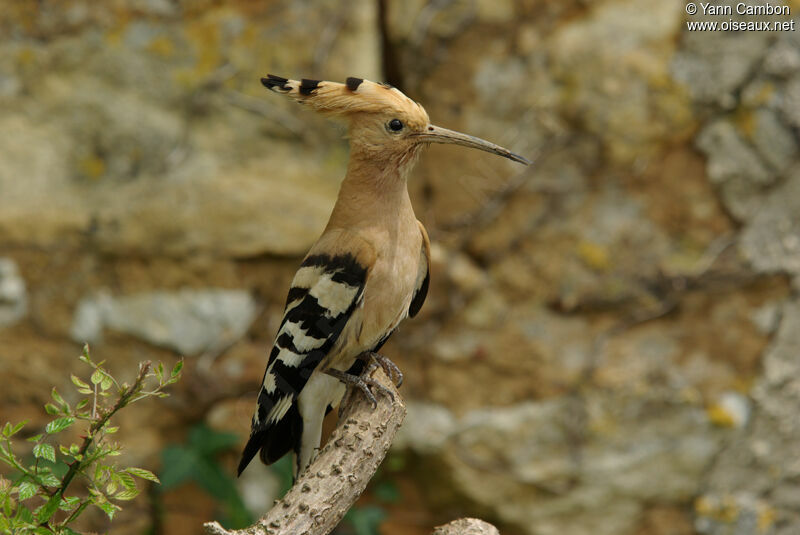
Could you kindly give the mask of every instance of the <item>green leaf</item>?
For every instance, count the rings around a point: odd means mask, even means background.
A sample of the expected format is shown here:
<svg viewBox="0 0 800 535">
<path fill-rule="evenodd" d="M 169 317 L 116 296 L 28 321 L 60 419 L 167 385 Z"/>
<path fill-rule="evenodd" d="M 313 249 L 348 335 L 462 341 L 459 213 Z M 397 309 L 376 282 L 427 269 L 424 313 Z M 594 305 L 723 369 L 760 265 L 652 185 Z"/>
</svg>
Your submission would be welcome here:
<svg viewBox="0 0 800 535">
<path fill-rule="evenodd" d="M 75 531 L 68 527 L 62 527 L 61 530 L 62 535 L 83 535 L 78 532 Z"/>
<path fill-rule="evenodd" d="M 38 477 L 39 482 L 44 486 L 51 487 L 55 487 L 60 486 L 61 482 L 56 476 L 51 473 L 46 473 L 44 474 L 39 474 Z"/>
<path fill-rule="evenodd" d="M 89 403 L 89 399 L 85 398 L 78 402 L 76 406 L 76 410 L 80 410 L 87 406 Z M 87 392 L 84 393 L 91 393 L 91 391 Z"/>
<path fill-rule="evenodd" d="M 64 430 L 71 426 L 75 421 L 75 419 L 71 417 L 63 417 L 54 420 L 48 423 L 46 427 L 46 432 L 49 434 L 54 434 Z"/>
<path fill-rule="evenodd" d="M 112 499 L 121 500 L 130 500 L 134 498 L 141 492 L 137 489 L 126 489 L 114 495 Z"/>
<path fill-rule="evenodd" d="M 95 505 L 106 513 L 109 519 L 113 520 L 115 512 L 122 509 L 118 506 L 109 502 L 104 502 L 100 503 L 96 503 Z"/>
<path fill-rule="evenodd" d="M 108 426 L 108 425 L 102 429 L 107 434 L 112 434 L 116 433 L 119 429 L 119 427 L 117 426 Z"/>
<path fill-rule="evenodd" d="M 20 522 L 30 523 L 34 523 L 34 517 L 30 510 L 23 505 L 19 505 L 16 516 L 16 520 Z"/>
<path fill-rule="evenodd" d="M 45 527 L 41 526 L 36 528 L 35 528 L 33 532 L 36 535 L 51 535 L 54 533 L 49 529 Z"/>
<path fill-rule="evenodd" d="M 29 442 L 37 442 L 45 435 L 41 434 L 37 434 L 37 435 L 30 437 L 26 439 Z"/>
<path fill-rule="evenodd" d="M 171 372 L 171 378 L 173 378 L 177 377 L 180 373 L 184 364 L 183 360 L 181 360 L 176 363 Z"/>
<path fill-rule="evenodd" d="M 45 406 L 45 410 L 48 414 L 53 415 L 59 414 L 61 412 L 59 408 L 54 405 L 48 402 Z"/>
<path fill-rule="evenodd" d="M 71 380 L 74 385 L 80 389 L 84 389 L 89 391 L 89 393 L 91 392 L 91 388 L 89 384 L 86 383 L 79 378 L 75 375 L 71 375 Z"/>
<path fill-rule="evenodd" d="M 103 379 L 105 374 L 104 374 L 102 370 L 98 368 L 92 374 L 90 378 L 91 382 L 91 383 L 96 385 L 100 383 Z"/>
<path fill-rule="evenodd" d="M 39 523 L 43 523 L 48 521 L 58 509 L 61 499 L 60 493 L 56 493 L 41 507 L 36 511 L 36 518 Z"/>
<path fill-rule="evenodd" d="M 136 489 L 136 483 L 133 477 L 130 473 L 122 471 L 124 472 L 117 472 L 115 475 L 115 479 L 126 489 Z"/>
<path fill-rule="evenodd" d="M 104 376 L 100 384 L 101 390 L 105 391 L 109 389 L 112 385 L 113 384 L 113 380 L 109 374 L 105 373 L 104 372 Z"/>
<path fill-rule="evenodd" d="M 53 462 L 56 460 L 55 451 L 52 445 L 46 443 L 36 444 L 33 449 L 33 453 L 34 457 L 39 458 L 43 458 Z"/>
<path fill-rule="evenodd" d="M 4 437 L 9 438 L 19 432 L 27 422 L 27 420 L 23 420 L 25 421 L 20 422 L 12 426 L 11 422 L 6 422 L 3 428 L 2 433 Z"/>
<path fill-rule="evenodd" d="M 161 483 L 158 477 L 152 472 L 148 470 L 140 468 L 132 467 L 128 467 L 125 471 L 137 477 L 157 483 Z"/>
<path fill-rule="evenodd" d="M 65 405 L 66 403 L 57 391 L 55 387 L 53 387 L 51 393 L 52 398 L 58 403 L 62 405 Z"/>
<path fill-rule="evenodd" d="M 68 496 L 70 497 L 63 498 L 60 504 L 59 508 L 63 511 L 71 511 L 75 509 L 80 503 L 80 499 L 76 496 Z"/>
<path fill-rule="evenodd" d="M 28 499 L 35 495 L 38 489 L 37 485 L 28 481 L 24 481 L 19 484 L 18 489 L 18 497 L 19 501 L 23 501 Z"/>
<path fill-rule="evenodd" d="M 22 420 L 24 421 L 20 422 L 14 426 L 11 432 L 11 436 L 12 436 L 20 431 L 27 422 L 27 420 Z"/>
</svg>

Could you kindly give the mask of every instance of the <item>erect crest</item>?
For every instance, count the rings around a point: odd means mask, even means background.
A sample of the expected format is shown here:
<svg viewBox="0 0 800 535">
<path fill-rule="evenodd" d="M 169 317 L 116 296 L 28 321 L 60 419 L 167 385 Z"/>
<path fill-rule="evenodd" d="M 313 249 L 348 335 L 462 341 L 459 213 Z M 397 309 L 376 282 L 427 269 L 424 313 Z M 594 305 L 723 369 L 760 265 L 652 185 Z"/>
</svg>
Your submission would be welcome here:
<svg viewBox="0 0 800 535">
<path fill-rule="evenodd" d="M 343 83 L 307 79 L 293 80 L 269 74 L 266 78 L 261 79 L 262 84 L 270 90 L 287 95 L 319 112 L 332 115 L 345 115 L 364 112 L 373 113 L 396 111 L 412 117 L 419 117 L 420 124 L 426 124 L 428 119 L 424 109 L 397 89 L 387 84 L 378 83 L 359 78 L 350 77 Z"/>
<path fill-rule="evenodd" d="M 351 146 L 359 145 L 362 149 L 370 151 L 372 158 L 379 158 L 379 154 L 399 154 L 407 161 L 411 161 L 406 156 L 414 154 L 418 146 L 432 143 L 455 144 L 490 152 L 526 165 L 531 164 L 529 160 L 495 144 L 479 138 L 430 124 L 428 116 L 424 108 L 390 85 L 373 82 L 359 78 L 348 78 L 344 84 L 335 82 L 306 79 L 292 80 L 273 75 L 261 79 L 263 85 L 272 91 L 287 95 L 321 113 L 350 119 L 350 130 L 349 134 Z"/>
</svg>

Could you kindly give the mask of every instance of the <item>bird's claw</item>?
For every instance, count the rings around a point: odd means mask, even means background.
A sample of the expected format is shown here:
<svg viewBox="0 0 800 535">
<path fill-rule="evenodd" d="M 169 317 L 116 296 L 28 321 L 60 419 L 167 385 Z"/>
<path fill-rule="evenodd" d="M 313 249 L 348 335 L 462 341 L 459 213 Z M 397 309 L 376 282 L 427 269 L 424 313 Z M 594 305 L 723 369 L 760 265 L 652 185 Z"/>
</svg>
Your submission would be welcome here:
<svg viewBox="0 0 800 535">
<path fill-rule="evenodd" d="M 383 370 L 396 387 L 400 387 L 403 382 L 404 376 L 400 368 L 387 357 L 375 352 L 366 352 L 358 357 L 370 363 L 364 375 L 369 375 L 375 368 L 375 363 L 377 363 Z"/>
<path fill-rule="evenodd" d="M 343 372 L 335 369 L 327 369 L 326 373 L 344 383 L 348 388 L 348 398 L 349 392 L 352 388 L 358 388 L 370 402 L 374 410 L 377 406 L 377 399 L 372 389 L 373 389 L 389 397 L 394 402 L 395 400 L 394 393 L 388 388 L 384 386 L 370 377 L 361 377 Z M 340 407 L 344 406 L 343 402 Z"/>
</svg>

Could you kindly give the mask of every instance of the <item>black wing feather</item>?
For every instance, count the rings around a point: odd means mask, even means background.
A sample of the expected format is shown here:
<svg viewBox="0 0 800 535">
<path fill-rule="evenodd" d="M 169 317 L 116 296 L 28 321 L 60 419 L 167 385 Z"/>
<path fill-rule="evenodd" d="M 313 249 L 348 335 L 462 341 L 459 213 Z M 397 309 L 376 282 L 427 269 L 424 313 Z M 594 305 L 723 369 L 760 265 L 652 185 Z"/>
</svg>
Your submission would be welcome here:
<svg viewBox="0 0 800 535">
<path fill-rule="evenodd" d="M 257 416 L 253 421 L 251 435 L 245 448 L 238 468 L 239 475 L 260 449 L 260 459 L 266 464 L 270 464 L 292 450 L 298 452 L 303 426 L 295 400 L 317 366 L 331 350 L 362 298 L 367 276 L 367 268 L 359 264 L 351 254 L 335 255 L 312 255 L 304 260 L 300 267 L 318 267 L 322 275 L 329 275 L 332 281 L 356 289 L 355 296 L 347 309 L 335 315 L 322 306 L 311 293 L 311 288 L 292 287 L 289 292 L 286 305 L 301 301 L 285 312 L 269 360 L 264 379 L 269 372 L 275 376 L 275 390 L 269 393 L 262 385 L 258 397 Z M 282 330 L 287 321 L 295 324 L 313 338 L 325 341 L 320 347 L 303 352 L 297 348 L 291 336 Z M 275 404 L 288 395 L 292 397 L 291 406 L 284 416 L 275 422 L 267 422 L 267 417 Z M 297 366 L 290 366 L 278 358 L 282 348 L 303 357 Z"/>
<path fill-rule="evenodd" d="M 415 317 L 422 307 L 426 299 L 428 291 L 430 279 L 430 270 L 428 270 L 420 287 L 415 292 L 409 307 L 409 317 Z"/>
</svg>

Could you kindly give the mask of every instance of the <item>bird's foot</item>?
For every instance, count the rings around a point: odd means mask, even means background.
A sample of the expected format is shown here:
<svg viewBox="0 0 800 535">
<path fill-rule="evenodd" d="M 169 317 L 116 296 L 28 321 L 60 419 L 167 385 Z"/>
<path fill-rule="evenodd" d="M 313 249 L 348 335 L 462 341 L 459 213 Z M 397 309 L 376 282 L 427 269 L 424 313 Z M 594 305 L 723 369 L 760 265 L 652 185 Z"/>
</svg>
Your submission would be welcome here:
<svg viewBox="0 0 800 535">
<path fill-rule="evenodd" d="M 358 358 L 369 363 L 364 375 L 369 375 L 375 368 L 377 362 L 389 378 L 398 388 L 402 385 L 404 377 L 402 372 L 398 366 L 392 362 L 389 358 L 378 353 L 369 351 L 361 354 Z"/>
<path fill-rule="evenodd" d="M 395 400 L 394 393 L 388 388 L 384 386 L 377 381 L 369 377 L 361 377 L 347 373 L 332 368 L 325 371 L 325 373 L 339 380 L 347 386 L 348 390 L 356 388 L 363 392 L 366 398 L 371 402 L 373 409 L 377 407 L 377 401 L 374 390 L 387 396 L 393 401 Z"/>
</svg>

